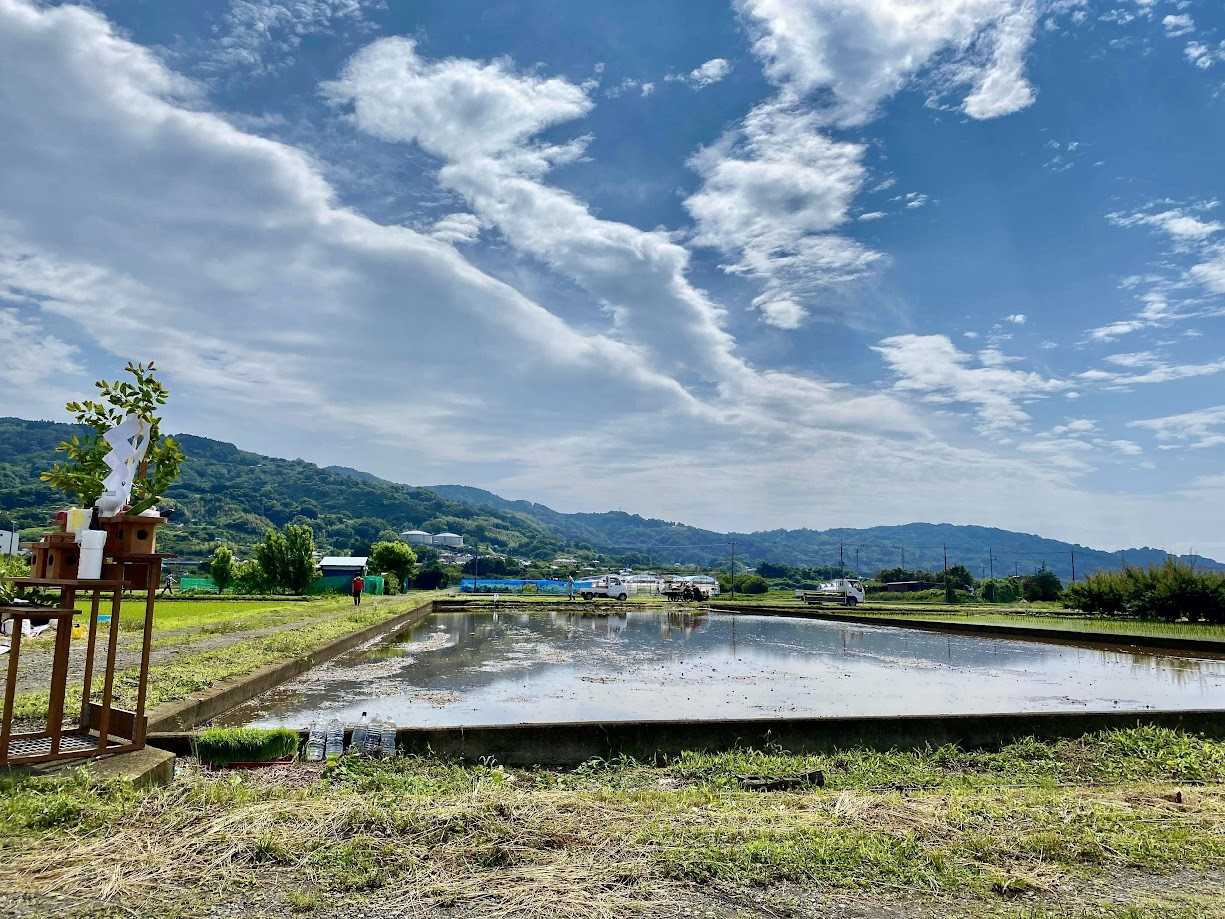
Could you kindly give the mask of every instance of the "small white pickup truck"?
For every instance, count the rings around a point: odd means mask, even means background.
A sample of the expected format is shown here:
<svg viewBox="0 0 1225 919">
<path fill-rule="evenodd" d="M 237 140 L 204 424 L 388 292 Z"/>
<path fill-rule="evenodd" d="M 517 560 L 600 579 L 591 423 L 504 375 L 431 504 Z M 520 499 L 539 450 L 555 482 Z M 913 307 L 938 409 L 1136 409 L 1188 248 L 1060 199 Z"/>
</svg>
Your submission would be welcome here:
<svg viewBox="0 0 1225 919">
<path fill-rule="evenodd" d="M 833 603 L 852 607 L 865 601 L 865 589 L 862 581 L 851 578 L 840 578 L 830 582 L 822 583 L 818 590 L 795 590 L 795 597 L 807 603 L 813 605 L 825 603 Z"/>
<path fill-rule="evenodd" d="M 607 575 L 588 581 L 584 581 L 575 585 L 575 589 L 584 600 L 590 600 L 596 597 L 609 597 L 623 602 L 628 600 L 629 586 L 623 577 L 616 575 Z"/>
</svg>

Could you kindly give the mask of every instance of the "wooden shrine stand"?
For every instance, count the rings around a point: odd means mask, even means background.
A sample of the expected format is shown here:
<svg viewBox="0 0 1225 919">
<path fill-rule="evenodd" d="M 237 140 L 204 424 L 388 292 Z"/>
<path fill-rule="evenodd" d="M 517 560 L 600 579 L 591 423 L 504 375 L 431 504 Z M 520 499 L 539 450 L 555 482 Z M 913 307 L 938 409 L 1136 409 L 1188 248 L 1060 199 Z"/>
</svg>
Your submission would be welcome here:
<svg viewBox="0 0 1225 919">
<path fill-rule="evenodd" d="M 101 580 L 83 580 L 67 577 L 36 576 L 12 579 L 13 586 L 58 590 L 57 606 L 16 605 L 0 607 L 0 619 L 13 619 L 2 720 L 0 724 L 0 767 L 32 764 L 128 752 L 144 748 L 147 723 L 145 707 L 155 601 L 165 554 L 121 551 L 125 548 L 142 548 L 121 536 L 114 541 L 119 551 L 107 551 Z M 46 729 L 13 734 L 12 722 L 22 638 L 22 625 L 29 620 L 49 620 L 56 622 Z M 129 711 L 113 706 L 122 597 L 125 589 L 145 590 L 145 606 L 138 685 L 134 710 Z M 79 720 L 75 727 L 65 728 L 63 722 L 68 683 L 69 655 L 75 617 L 84 613 L 75 607 L 79 597 L 89 597 L 90 603 Z M 106 647 L 100 704 L 91 701 L 96 655 L 101 637 Z M 103 598 L 109 598 L 110 623 L 98 623 Z M 151 534 L 161 518 L 145 518 L 144 529 Z M 36 562 L 34 574 L 45 573 L 46 567 Z"/>
</svg>

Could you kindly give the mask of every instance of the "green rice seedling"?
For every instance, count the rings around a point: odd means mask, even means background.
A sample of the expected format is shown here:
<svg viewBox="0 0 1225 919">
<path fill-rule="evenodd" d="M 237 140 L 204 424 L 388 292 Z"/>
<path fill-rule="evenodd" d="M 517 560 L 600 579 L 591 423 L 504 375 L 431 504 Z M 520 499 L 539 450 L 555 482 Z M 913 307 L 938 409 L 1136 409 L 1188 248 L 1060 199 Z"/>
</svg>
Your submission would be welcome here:
<svg viewBox="0 0 1225 919">
<path fill-rule="evenodd" d="M 196 755 L 202 762 L 212 766 L 227 765 L 238 762 L 268 762 L 297 754 L 300 739 L 297 732 L 287 728 L 264 729 L 263 728 L 209 728 L 199 734 L 195 741 Z"/>
</svg>

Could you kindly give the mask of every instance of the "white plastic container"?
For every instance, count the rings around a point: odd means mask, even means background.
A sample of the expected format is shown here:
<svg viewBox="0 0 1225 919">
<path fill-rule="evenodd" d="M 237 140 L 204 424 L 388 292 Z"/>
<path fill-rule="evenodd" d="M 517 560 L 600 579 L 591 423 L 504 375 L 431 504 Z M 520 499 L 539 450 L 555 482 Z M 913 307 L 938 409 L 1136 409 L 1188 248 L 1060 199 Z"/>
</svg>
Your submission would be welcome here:
<svg viewBox="0 0 1225 919">
<path fill-rule="evenodd" d="M 104 530 L 84 529 L 77 534 L 77 541 L 80 546 L 80 557 L 78 569 L 78 578 L 83 580 L 98 579 L 101 575 L 103 555 L 107 534 Z"/>
</svg>

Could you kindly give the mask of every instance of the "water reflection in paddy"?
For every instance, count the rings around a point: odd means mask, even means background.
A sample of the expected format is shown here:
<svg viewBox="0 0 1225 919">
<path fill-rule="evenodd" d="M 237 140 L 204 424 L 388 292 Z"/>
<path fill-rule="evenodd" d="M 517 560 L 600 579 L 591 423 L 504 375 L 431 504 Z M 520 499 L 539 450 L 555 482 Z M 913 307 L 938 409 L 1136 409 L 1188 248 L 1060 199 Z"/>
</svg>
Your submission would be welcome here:
<svg viewBox="0 0 1225 919">
<path fill-rule="evenodd" d="M 448 612 L 432 614 L 392 643 L 351 652 L 226 714 L 224 723 L 302 726 L 319 717 L 356 721 L 362 710 L 405 726 L 601 720 L 911 714 L 1217 707 L 1225 703 L 1225 661 L 1193 656 L 1154 654 L 792 618 L 729 616 L 688 617 L 660 609 L 597 618 L 561 610 L 524 612 Z"/>
</svg>

